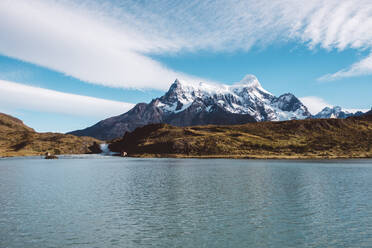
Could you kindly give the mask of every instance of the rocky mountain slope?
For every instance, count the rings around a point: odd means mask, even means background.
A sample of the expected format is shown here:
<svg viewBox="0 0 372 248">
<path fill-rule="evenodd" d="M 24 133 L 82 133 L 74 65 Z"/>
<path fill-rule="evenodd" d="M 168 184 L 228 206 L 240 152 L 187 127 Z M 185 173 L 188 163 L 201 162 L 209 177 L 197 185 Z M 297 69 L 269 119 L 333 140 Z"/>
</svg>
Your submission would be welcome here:
<svg viewBox="0 0 372 248">
<path fill-rule="evenodd" d="M 344 110 L 342 110 L 342 108 L 338 106 L 337 106 L 330 108 L 331 107 L 326 107 L 320 112 L 313 117 L 314 118 L 319 119 L 334 118 L 338 118 L 342 119 L 353 116 L 358 116 L 363 115 L 363 112 L 359 111 L 358 111 L 354 113 Z"/>
<path fill-rule="evenodd" d="M 353 117 L 352 118 L 360 120 L 372 121 L 372 108 L 371 110 L 361 115 L 360 115 Z"/>
<path fill-rule="evenodd" d="M 371 110 L 362 115 L 364 117 L 368 118 L 372 118 L 372 108 Z"/>
<path fill-rule="evenodd" d="M 27 126 L 20 120 L 11 116 L 1 113 L 0 114 L 0 157 L 5 156 L 15 156 L 38 155 L 43 155 L 47 152 L 51 152 L 53 154 L 76 154 L 91 153 L 95 151 L 96 146 L 94 146 L 95 142 L 102 142 L 90 137 L 78 137 L 71 135 L 56 133 L 37 133 L 31 128 Z"/>
<path fill-rule="evenodd" d="M 129 156 L 142 157 L 193 157 L 240 158 L 286 158 L 290 159 L 305 158 L 360 158 L 372 157 L 372 119 L 365 114 L 364 118 L 355 117 L 344 119 L 318 119 L 296 120 L 281 122 L 261 122 L 230 126 L 226 125 L 221 126 L 216 125 L 185 127 L 176 127 L 165 124 L 154 124 L 141 127 L 130 133 L 126 133 L 124 137 L 113 141 L 109 146 L 112 151 L 119 152 L 126 151 Z"/>
<path fill-rule="evenodd" d="M 91 136 L 99 139 L 106 140 L 117 138 L 122 136 L 125 132 L 132 131 L 138 127 L 153 123 L 166 123 L 177 126 L 186 126 L 216 124 L 241 124 L 259 121 L 279 121 L 295 119 L 303 119 L 310 118 L 311 115 L 305 106 L 293 94 L 287 93 L 277 97 L 263 89 L 256 77 L 252 75 L 248 75 L 240 82 L 233 85 L 217 85 L 201 83 L 197 84 L 177 80 L 171 85 L 169 90 L 162 96 L 153 100 L 149 104 L 143 103 L 137 104 L 134 108 L 124 114 L 106 119 L 88 128 L 71 132 L 70 134 L 81 136 Z"/>
</svg>

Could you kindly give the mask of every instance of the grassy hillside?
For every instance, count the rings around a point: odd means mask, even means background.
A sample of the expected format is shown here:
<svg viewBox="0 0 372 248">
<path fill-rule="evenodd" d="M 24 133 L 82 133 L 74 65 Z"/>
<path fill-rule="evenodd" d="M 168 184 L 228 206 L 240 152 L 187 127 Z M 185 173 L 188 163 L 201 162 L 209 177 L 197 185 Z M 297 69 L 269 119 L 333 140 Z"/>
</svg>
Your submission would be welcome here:
<svg viewBox="0 0 372 248">
<path fill-rule="evenodd" d="M 325 119 L 301 120 L 281 122 L 264 122 L 230 126 L 198 126 L 182 128 L 163 124 L 155 124 L 136 129 L 133 133 L 126 133 L 123 139 L 119 139 L 110 144 L 110 149 L 118 152 L 125 151 L 131 156 L 152 157 L 207 157 L 250 158 L 345 158 L 372 157 L 372 123 L 369 118 L 359 119 L 348 118 L 350 119 Z"/>
<path fill-rule="evenodd" d="M 48 151 L 54 154 L 76 154 L 91 153 L 93 149 L 92 145 L 96 142 L 100 143 L 100 141 L 90 137 L 79 137 L 57 133 L 37 133 L 31 128 L 24 125 L 22 121 L 18 119 L 8 115 L 0 113 L 0 156 L 17 156 L 38 155 L 42 155 Z"/>
</svg>

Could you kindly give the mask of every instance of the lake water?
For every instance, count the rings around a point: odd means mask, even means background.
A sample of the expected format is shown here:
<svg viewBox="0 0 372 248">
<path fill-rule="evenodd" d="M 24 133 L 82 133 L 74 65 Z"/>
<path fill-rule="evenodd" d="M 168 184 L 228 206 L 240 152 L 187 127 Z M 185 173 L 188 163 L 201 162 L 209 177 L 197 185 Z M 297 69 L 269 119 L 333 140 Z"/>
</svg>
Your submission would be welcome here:
<svg viewBox="0 0 372 248">
<path fill-rule="evenodd" d="M 0 159 L 0 248 L 15 247 L 30 248 L 53 247 L 209 247 L 372 247 L 372 160 L 324 161 L 201 160 L 193 159 L 140 159 L 97 156 L 63 157 L 58 160 L 45 160 L 38 158 L 18 158 Z"/>
</svg>

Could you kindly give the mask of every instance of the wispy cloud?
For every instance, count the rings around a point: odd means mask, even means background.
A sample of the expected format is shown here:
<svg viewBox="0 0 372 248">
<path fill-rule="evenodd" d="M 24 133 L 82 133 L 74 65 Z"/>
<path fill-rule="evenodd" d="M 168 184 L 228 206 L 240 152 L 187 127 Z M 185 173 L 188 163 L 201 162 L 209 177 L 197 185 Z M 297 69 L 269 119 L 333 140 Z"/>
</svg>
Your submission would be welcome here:
<svg viewBox="0 0 372 248">
<path fill-rule="evenodd" d="M 301 97 L 300 100 L 308 109 L 310 113 L 314 115 L 318 113 L 326 107 L 332 107 L 332 105 L 328 103 L 323 99 L 315 96 L 307 96 L 305 97 Z"/>
<path fill-rule="evenodd" d="M 310 0 L 306 1 L 290 0 L 265 0 L 259 1 L 251 0 L 243 1 L 233 0 L 211 1 L 148 1 L 144 2 L 134 1 L 118 1 L 36 0 L 1 0 L 0 5 L 0 31 L 3 35 L 0 44 L 0 53 L 50 68 L 89 82 L 113 87 L 165 89 L 177 76 L 190 80 L 202 80 L 170 69 L 150 58 L 148 54 L 176 53 L 183 50 L 196 51 L 205 49 L 219 51 L 249 50 L 254 46 L 264 46 L 279 42 L 295 41 L 306 45 L 311 49 L 318 48 L 343 50 L 349 48 L 360 50 L 370 50 L 372 46 L 372 7 L 370 0 Z M 346 77 L 372 73 L 369 59 L 352 64 L 350 68 L 326 76 L 322 79 Z"/>
<path fill-rule="evenodd" d="M 142 54 L 153 49 L 162 49 L 156 44 L 167 44 L 166 40 L 158 43 L 156 38 L 146 37 L 127 24 L 122 26 L 113 19 L 106 18 L 104 13 L 90 6 L 79 6 L 67 1 L 40 1 L 11 1 L 5 0 L 0 2 L 0 31 L 3 35 L 0 44 L 0 53 L 49 68 L 89 82 L 113 87 L 140 88 L 152 88 L 165 89 L 176 77 L 180 76 L 192 80 L 197 79 L 168 69 L 157 62 Z"/>
<path fill-rule="evenodd" d="M 0 80 L 0 111 L 7 111 L 28 110 L 44 112 L 65 114 L 78 116 L 93 117 L 97 117 L 98 120 L 120 114 L 125 112 L 132 108 L 135 104 L 108 100 L 97 98 L 67 93 L 35 87 L 29 86 L 22 84 Z"/>
<path fill-rule="evenodd" d="M 343 69 L 337 72 L 332 74 L 328 74 L 323 76 L 318 79 L 320 81 L 328 81 L 337 80 L 337 79 L 350 77 L 368 75 L 372 74 L 372 55 L 369 55 L 369 56 L 362 60 L 350 66 L 350 68 Z"/>
<path fill-rule="evenodd" d="M 329 103 L 325 100 L 319 97 L 313 96 L 307 96 L 299 98 L 302 103 L 307 107 L 310 113 L 314 115 L 318 113 L 326 107 L 333 107 L 335 106 Z M 366 112 L 370 110 L 368 109 L 344 109 L 344 107 L 343 110 L 351 113 L 359 112 L 357 111 Z"/>
</svg>

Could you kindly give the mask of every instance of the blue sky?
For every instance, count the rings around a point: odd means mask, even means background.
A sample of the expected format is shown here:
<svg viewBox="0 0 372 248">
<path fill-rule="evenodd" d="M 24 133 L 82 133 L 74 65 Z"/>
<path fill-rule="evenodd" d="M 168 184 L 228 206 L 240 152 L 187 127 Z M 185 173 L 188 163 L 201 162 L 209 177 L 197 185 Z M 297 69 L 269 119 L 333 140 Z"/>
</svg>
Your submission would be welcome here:
<svg viewBox="0 0 372 248">
<path fill-rule="evenodd" d="M 288 92 L 294 93 L 314 112 L 326 106 L 338 105 L 348 109 L 370 109 L 372 105 L 372 56 L 370 52 L 372 45 L 372 4 L 368 1 L 360 0 L 357 5 L 350 0 L 308 1 L 281 0 L 275 1 L 242 1 L 230 0 L 218 1 L 109 1 L 53 0 L 17 1 L 5 0 L 0 2 L 0 31 L 3 35 L 0 44 L 0 111 L 16 116 L 38 131 L 55 131 L 64 132 L 86 127 L 102 119 L 125 112 L 138 102 L 148 102 L 152 99 L 163 94 L 175 78 L 196 81 L 230 84 L 240 81 L 246 74 L 255 74 L 264 88 L 276 95 Z"/>
</svg>

